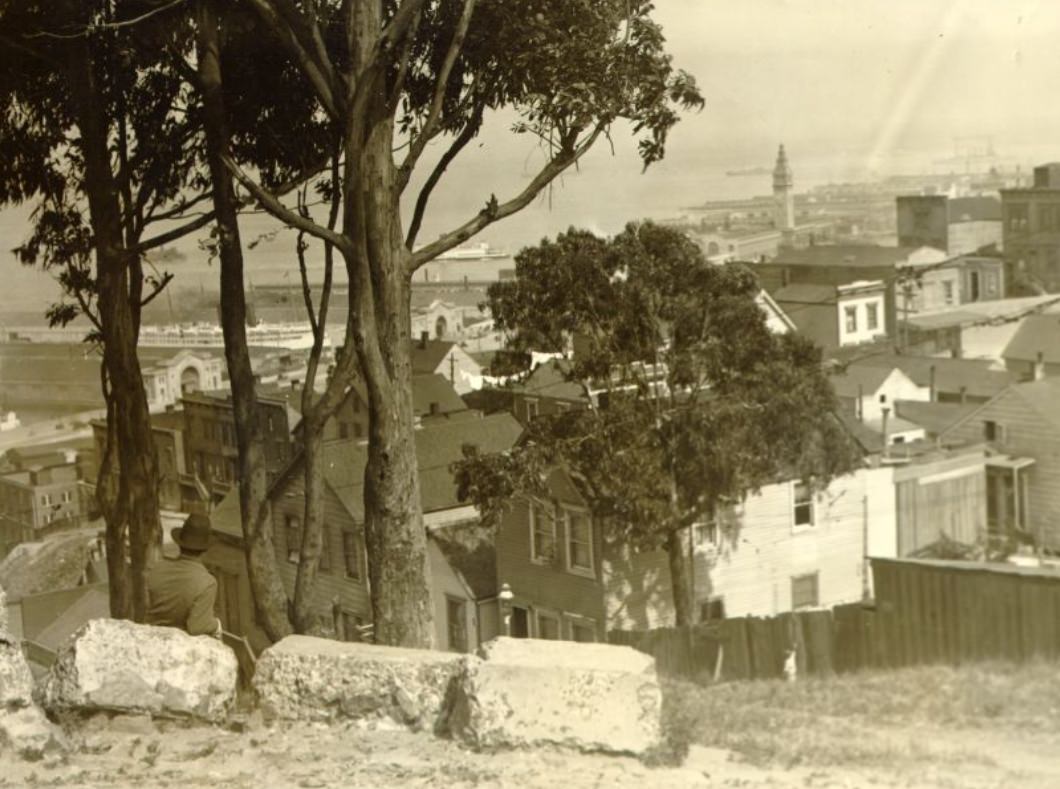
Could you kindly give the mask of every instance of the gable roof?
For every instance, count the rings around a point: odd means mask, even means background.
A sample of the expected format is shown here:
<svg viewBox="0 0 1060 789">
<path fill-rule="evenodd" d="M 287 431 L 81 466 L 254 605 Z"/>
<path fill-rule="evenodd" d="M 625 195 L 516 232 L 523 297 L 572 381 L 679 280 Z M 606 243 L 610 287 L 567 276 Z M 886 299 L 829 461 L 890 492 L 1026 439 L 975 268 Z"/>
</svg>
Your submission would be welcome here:
<svg viewBox="0 0 1060 789">
<path fill-rule="evenodd" d="M 412 381 L 413 409 L 416 414 L 426 415 L 431 413 L 432 404 L 437 406 L 435 413 L 442 414 L 466 410 L 467 406 L 453 387 L 450 381 L 440 374 L 436 373 L 414 374 Z"/>
<path fill-rule="evenodd" d="M 436 372 L 449 352 L 456 346 L 456 342 L 429 339 L 425 342 L 417 341 L 412 343 L 411 358 L 413 373 L 432 373 Z"/>
<path fill-rule="evenodd" d="M 893 403 L 897 414 L 901 419 L 919 426 L 933 436 L 938 435 L 977 409 L 977 405 L 972 405 L 957 403 L 916 401 L 899 399 Z"/>
<path fill-rule="evenodd" d="M 889 353 L 871 355 L 850 364 L 852 369 L 860 366 L 899 369 L 920 387 L 931 386 L 932 368 L 934 369 L 936 391 L 959 392 L 962 388 L 971 397 L 992 397 L 1013 383 L 1017 382 L 1017 376 L 1010 371 L 994 369 L 992 359 L 957 359 L 942 357 L 929 357 Z"/>
<path fill-rule="evenodd" d="M 880 388 L 894 372 L 905 375 L 895 367 L 879 366 L 865 366 L 852 364 L 840 373 L 834 374 L 829 378 L 838 397 L 846 397 L 870 396 Z"/>
<path fill-rule="evenodd" d="M 1024 319 L 1002 353 L 1002 358 L 1022 361 L 1035 362 L 1041 352 L 1043 361 L 1049 363 L 1060 363 L 1060 316 L 1054 314 L 1030 315 Z"/>
</svg>

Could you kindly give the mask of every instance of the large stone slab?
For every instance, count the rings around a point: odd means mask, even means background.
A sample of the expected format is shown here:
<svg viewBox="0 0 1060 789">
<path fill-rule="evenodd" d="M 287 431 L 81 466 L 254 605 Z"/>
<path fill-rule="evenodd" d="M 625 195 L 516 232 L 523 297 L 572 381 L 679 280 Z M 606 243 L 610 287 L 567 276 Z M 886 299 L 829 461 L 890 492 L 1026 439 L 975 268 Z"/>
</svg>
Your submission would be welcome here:
<svg viewBox="0 0 1060 789">
<path fill-rule="evenodd" d="M 235 699 L 238 669 L 235 654 L 221 642 L 207 636 L 193 637 L 178 629 L 135 624 L 126 620 L 96 619 L 85 624 L 61 652 L 43 684 L 42 701 L 47 710 L 115 711 L 218 721 L 225 718 Z"/>
<path fill-rule="evenodd" d="M 481 647 L 482 661 L 469 661 L 456 692 L 449 727 L 452 733 L 475 747 L 486 748 L 556 745 L 584 751 L 643 754 L 661 744 L 661 694 L 652 658 L 627 647 L 557 641 L 499 638 Z"/>
<path fill-rule="evenodd" d="M 463 668 L 464 656 L 452 653 L 389 647 L 295 635 L 289 636 L 266 650 L 259 659 L 253 683 L 265 715 L 268 719 L 327 721 L 343 719 L 389 719 L 415 729 L 434 730 L 445 721 L 447 697 Z"/>
</svg>

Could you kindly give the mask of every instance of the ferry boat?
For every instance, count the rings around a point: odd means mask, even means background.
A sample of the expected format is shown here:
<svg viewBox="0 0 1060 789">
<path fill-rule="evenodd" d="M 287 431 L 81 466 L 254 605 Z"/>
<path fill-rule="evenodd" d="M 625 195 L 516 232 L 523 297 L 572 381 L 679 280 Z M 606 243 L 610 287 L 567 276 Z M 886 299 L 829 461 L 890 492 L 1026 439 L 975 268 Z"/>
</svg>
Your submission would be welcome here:
<svg viewBox="0 0 1060 789">
<path fill-rule="evenodd" d="M 215 324 L 196 323 L 194 324 L 146 325 L 141 327 L 139 344 L 148 347 L 224 347 L 223 330 Z M 246 328 L 247 344 L 253 346 L 282 347 L 292 349 L 307 349 L 312 346 L 313 336 L 308 323 L 264 323 Z M 330 340 L 325 336 L 325 346 L 330 345 Z"/>
<path fill-rule="evenodd" d="M 510 257 L 507 252 L 490 247 L 487 242 L 455 248 L 438 256 L 435 260 L 441 261 L 448 260 L 455 260 L 466 261 L 500 259 Z"/>
</svg>

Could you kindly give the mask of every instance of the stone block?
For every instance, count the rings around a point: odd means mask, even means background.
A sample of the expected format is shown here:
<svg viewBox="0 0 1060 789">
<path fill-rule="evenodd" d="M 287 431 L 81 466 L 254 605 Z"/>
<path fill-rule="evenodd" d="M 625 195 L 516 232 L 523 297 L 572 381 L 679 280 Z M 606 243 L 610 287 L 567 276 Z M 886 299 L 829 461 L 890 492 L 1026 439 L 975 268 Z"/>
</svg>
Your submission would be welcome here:
<svg viewBox="0 0 1060 789">
<path fill-rule="evenodd" d="M 111 711 L 219 721 L 225 718 L 235 699 L 238 668 L 236 657 L 230 648 L 208 636 L 193 637 L 175 628 L 141 625 L 123 620 L 98 619 L 87 622 L 60 652 L 42 687 L 42 704 L 50 711 Z"/>
<path fill-rule="evenodd" d="M 449 727 L 454 735 L 479 748 L 558 746 L 579 750 L 642 755 L 661 744 L 661 693 L 654 666 L 654 659 L 627 647 L 557 641 L 499 638 L 481 647 L 482 661 L 468 661 L 455 694 Z"/>
<path fill-rule="evenodd" d="M 445 720 L 447 699 L 456 678 L 462 672 L 465 656 L 444 652 L 408 649 L 338 641 L 296 635 L 285 638 L 265 651 L 259 659 L 253 683 L 266 718 L 273 720 L 333 721 L 343 719 L 390 719 L 414 729 L 433 730 Z"/>
</svg>

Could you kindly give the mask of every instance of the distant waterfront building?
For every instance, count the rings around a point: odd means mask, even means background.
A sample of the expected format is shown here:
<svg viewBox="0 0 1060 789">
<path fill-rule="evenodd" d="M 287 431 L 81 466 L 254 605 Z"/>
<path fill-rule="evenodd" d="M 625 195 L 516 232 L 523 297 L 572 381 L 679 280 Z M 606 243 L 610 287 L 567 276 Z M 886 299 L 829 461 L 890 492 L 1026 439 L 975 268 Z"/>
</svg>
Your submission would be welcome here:
<svg viewBox="0 0 1060 789">
<path fill-rule="evenodd" d="M 1002 215 L 1001 201 L 996 197 L 984 196 L 953 198 L 937 195 L 903 195 L 896 198 L 897 233 L 899 246 L 913 247 L 930 246 L 955 256 L 978 252 L 985 248 L 1001 249 L 1003 242 Z"/>
<path fill-rule="evenodd" d="M 1030 292 L 1060 292 L 1060 161 L 1042 165 L 1034 168 L 1033 186 L 1001 190 L 1003 217 L 1003 231 L 1005 256 L 1014 278 L 1021 281 L 1021 289 Z"/>
</svg>

